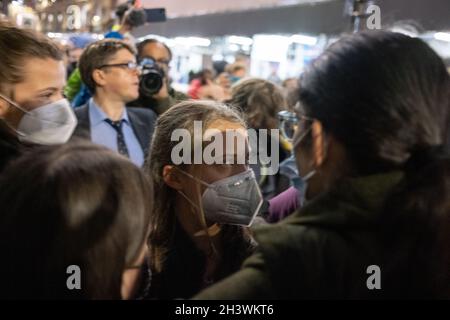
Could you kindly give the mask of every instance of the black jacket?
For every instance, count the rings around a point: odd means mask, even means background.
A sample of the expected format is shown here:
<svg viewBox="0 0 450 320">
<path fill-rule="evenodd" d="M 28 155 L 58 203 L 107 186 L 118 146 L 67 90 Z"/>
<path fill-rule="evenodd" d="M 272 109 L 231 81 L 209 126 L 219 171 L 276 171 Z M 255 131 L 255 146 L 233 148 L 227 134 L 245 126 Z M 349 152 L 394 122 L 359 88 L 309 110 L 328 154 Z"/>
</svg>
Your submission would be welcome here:
<svg viewBox="0 0 450 320">
<path fill-rule="evenodd" d="M 11 129 L 9 129 L 5 123 L 0 119 L 0 173 L 6 165 L 21 154 L 23 146 L 14 134 Z"/>
<path fill-rule="evenodd" d="M 213 277 L 207 281 L 204 278 L 206 263 L 206 257 L 195 245 L 191 239 L 178 222 L 175 222 L 175 231 L 169 245 L 169 250 L 165 259 L 162 272 L 159 273 L 151 271 L 152 277 L 150 286 L 145 296 L 146 299 L 162 299 L 162 300 L 183 298 L 184 299 L 191 297 L 207 286 L 220 280 L 239 270 L 242 263 L 255 249 L 255 242 L 249 237 L 244 237 L 242 227 L 230 225 L 221 225 L 222 229 L 220 235 L 221 241 L 225 244 L 222 253 L 222 260 Z"/>
<path fill-rule="evenodd" d="M 154 112 L 148 109 L 138 108 L 131 108 L 127 107 L 128 116 L 133 130 L 141 146 L 144 153 L 144 157 L 146 158 L 148 154 L 152 136 L 154 131 L 156 116 Z M 86 105 L 76 108 L 75 113 L 78 120 L 78 124 L 74 132 L 73 136 L 91 140 L 90 133 L 90 122 L 88 105 Z"/>
<path fill-rule="evenodd" d="M 383 282 L 385 272 L 383 254 L 392 249 L 384 246 L 381 230 L 385 199 L 391 191 L 403 178 L 403 173 L 399 171 L 390 173 L 345 180 L 327 193 L 315 199 L 289 217 L 277 224 L 263 227 L 255 230 L 255 237 L 258 243 L 258 251 L 245 262 L 241 270 L 228 278 L 200 293 L 196 298 L 201 299 L 326 299 L 379 298 L 384 296 L 386 282 Z M 381 290 L 370 290 L 367 283 L 371 275 L 366 268 L 375 264 L 381 268 Z"/>
</svg>

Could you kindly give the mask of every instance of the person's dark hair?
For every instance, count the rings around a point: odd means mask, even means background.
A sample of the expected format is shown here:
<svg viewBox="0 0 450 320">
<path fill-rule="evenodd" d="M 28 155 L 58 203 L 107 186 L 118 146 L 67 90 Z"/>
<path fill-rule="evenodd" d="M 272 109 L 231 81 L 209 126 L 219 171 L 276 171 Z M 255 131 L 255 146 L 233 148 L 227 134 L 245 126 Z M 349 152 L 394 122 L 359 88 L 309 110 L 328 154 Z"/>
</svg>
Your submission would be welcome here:
<svg viewBox="0 0 450 320">
<path fill-rule="evenodd" d="M 282 89 L 273 83 L 263 79 L 252 78 L 239 81 L 238 83 L 231 88 L 232 99 L 228 101 L 235 106 L 241 109 L 245 117 L 246 121 L 251 128 L 258 129 L 264 128 L 267 129 L 273 129 L 278 128 L 278 121 L 277 114 L 286 107 L 286 101 Z"/>
<path fill-rule="evenodd" d="M 0 22 L 0 91 L 8 95 L 4 90 L 5 85 L 13 85 L 21 82 L 27 70 L 23 70 L 24 62 L 28 59 L 36 58 L 43 59 L 51 59 L 59 61 L 63 60 L 63 53 L 54 42 L 42 35 L 32 31 L 21 29 L 5 22 Z"/>
<path fill-rule="evenodd" d="M 97 84 L 93 78 L 92 75 L 95 70 L 108 63 L 111 58 L 119 51 L 123 49 L 127 50 L 135 56 L 135 50 L 131 46 L 124 42 L 120 40 L 116 39 L 104 39 L 91 44 L 85 49 L 80 58 L 79 67 L 81 78 L 84 84 L 85 84 L 92 94 L 95 94 Z"/>
<path fill-rule="evenodd" d="M 134 8 L 134 7 L 130 9 L 124 14 L 123 21 L 124 23 L 132 28 L 134 28 L 138 27 L 142 25 L 146 22 L 146 13 L 144 9 L 138 8 Z"/>
<path fill-rule="evenodd" d="M 212 80 L 212 79 L 214 75 L 213 71 L 210 69 L 202 69 L 198 74 L 198 76 L 197 76 L 200 81 L 201 85 L 204 86 L 208 84 L 208 79 Z"/>
<path fill-rule="evenodd" d="M 6 165 L 13 159 L 19 156 L 21 152 L 22 147 L 23 147 L 18 138 L 16 133 L 6 124 L 4 120 L 0 119 L 0 174 Z"/>
<path fill-rule="evenodd" d="M 149 44 L 158 43 L 163 45 L 168 52 L 169 54 L 169 60 L 172 60 L 172 52 L 168 45 L 166 44 L 165 43 L 153 38 L 149 38 L 142 41 L 137 44 L 138 58 L 140 60 L 144 58 L 143 55 L 143 51 L 146 45 L 147 46 Z"/>
<path fill-rule="evenodd" d="M 105 148 L 86 142 L 78 142 L 61 146 L 49 146 L 36 149 L 33 153 L 25 154 L 5 170 L 0 180 L 0 204 L 2 208 L 0 216 L 0 248 L 3 258 L 0 268 L 3 298 L 66 299 L 74 298 L 93 299 L 121 299 L 122 273 L 134 264 L 141 253 L 148 234 L 152 200 L 152 190 L 149 182 L 139 169 L 126 159 Z M 68 290 L 67 280 L 70 275 L 66 271 L 70 265 L 80 266 L 81 275 L 81 290 Z"/>
<path fill-rule="evenodd" d="M 119 23 L 121 23 L 122 22 L 126 12 L 130 9 L 130 3 L 127 2 L 120 5 L 116 8 L 115 13 L 118 19 Z"/>
<path fill-rule="evenodd" d="M 384 236 L 388 265 L 385 270 L 392 270 L 392 277 L 384 277 L 393 281 L 384 285 L 383 291 L 402 290 L 403 294 L 430 293 L 429 297 L 450 291 L 448 236 L 450 232 L 450 161 L 448 155 L 448 141 L 450 121 L 450 81 L 444 63 L 434 51 L 421 40 L 396 33 L 379 31 L 367 32 L 345 37 L 326 50 L 301 77 L 300 101 L 307 116 L 320 120 L 326 134 L 330 134 L 344 146 L 354 175 L 360 176 L 398 170 L 405 172 L 405 177 L 387 201 L 381 226 L 385 231 Z M 311 140 L 311 133 L 305 141 Z M 397 287 L 392 283 L 403 284 Z M 401 252 L 400 256 L 391 255 Z"/>
<path fill-rule="evenodd" d="M 160 116 L 157 121 L 151 147 L 151 151 L 144 167 L 145 172 L 154 182 L 154 197 L 155 201 L 150 224 L 151 228 L 149 237 L 150 267 L 155 274 L 166 272 L 165 279 L 180 278 L 178 274 L 184 274 L 185 270 L 195 270 L 195 275 L 189 275 L 189 283 L 193 282 L 198 285 L 198 279 L 205 265 L 204 260 L 190 239 L 185 233 L 177 221 L 174 203 L 177 193 L 164 182 L 162 175 L 164 165 L 174 165 L 171 159 L 171 152 L 178 142 L 171 140 L 172 132 L 176 129 L 185 129 L 194 135 L 194 121 L 202 121 L 203 129 L 207 128 L 210 123 L 218 119 L 222 119 L 241 124 L 245 128 L 245 124 L 237 111 L 225 105 L 209 101 L 184 101 L 174 106 Z M 236 271 L 242 262 L 254 249 L 254 245 L 247 230 L 239 226 L 223 225 L 221 233 L 225 250 L 223 258 L 223 269 L 232 269 Z M 178 283 L 180 287 L 187 286 L 182 283 Z M 184 170 L 185 164 L 179 167 Z M 190 292 L 192 295 L 197 292 Z"/>
</svg>

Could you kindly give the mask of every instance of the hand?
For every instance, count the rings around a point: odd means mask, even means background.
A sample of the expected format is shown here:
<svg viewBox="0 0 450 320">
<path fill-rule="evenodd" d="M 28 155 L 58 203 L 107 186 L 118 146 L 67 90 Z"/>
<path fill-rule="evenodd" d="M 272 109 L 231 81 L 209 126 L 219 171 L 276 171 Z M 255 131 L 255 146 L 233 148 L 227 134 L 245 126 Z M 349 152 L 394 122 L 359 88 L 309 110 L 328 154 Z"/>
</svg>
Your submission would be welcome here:
<svg viewBox="0 0 450 320">
<path fill-rule="evenodd" d="M 158 93 L 155 94 L 151 97 L 157 100 L 161 100 L 165 99 L 169 97 L 168 88 L 167 80 L 164 76 L 163 80 L 163 84 L 161 88 Z"/>
</svg>

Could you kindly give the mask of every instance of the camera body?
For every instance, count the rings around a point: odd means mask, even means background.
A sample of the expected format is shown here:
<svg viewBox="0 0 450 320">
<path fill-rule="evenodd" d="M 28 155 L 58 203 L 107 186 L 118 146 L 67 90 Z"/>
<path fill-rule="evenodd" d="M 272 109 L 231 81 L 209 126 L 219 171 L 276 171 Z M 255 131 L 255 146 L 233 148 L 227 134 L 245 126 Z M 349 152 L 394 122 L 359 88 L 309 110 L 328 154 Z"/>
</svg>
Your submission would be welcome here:
<svg viewBox="0 0 450 320">
<path fill-rule="evenodd" d="M 141 69 L 141 73 L 139 85 L 139 93 L 141 97 L 147 98 L 151 98 L 155 94 L 159 92 L 163 85 L 164 77 L 164 72 L 157 64 L 153 59 L 149 58 L 143 58 L 139 64 Z"/>
</svg>

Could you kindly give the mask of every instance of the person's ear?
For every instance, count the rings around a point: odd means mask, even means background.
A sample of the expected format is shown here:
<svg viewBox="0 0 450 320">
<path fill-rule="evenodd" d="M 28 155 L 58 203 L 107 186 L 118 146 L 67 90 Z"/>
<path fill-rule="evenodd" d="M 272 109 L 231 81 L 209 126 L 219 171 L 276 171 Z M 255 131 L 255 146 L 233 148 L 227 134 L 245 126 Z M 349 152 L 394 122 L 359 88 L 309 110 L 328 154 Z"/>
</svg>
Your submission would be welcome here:
<svg viewBox="0 0 450 320">
<path fill-rule="evenodd" d="M 100 86 L 104 86 L 106 83 L 105 73 L 101 70 L 99 69 L 97 69 L 92 72 L 92 78 L 96 84 L 96 85 Z"/>
<path fill-rule="evenodd" d="M 324 133 L 322 124 L 316 120 L 312 124 L 312 133 L 313 149 L 312 147 L 313 153 L 313 157 L 314 167 L 320 167 L 324 163 L 327 153 L 327 147 L 326 138 Z"/>
<path fill-rule="evenodd" d="M 162 177 L 164 182 L 170 187 L 176 190 L 181 190 L 183 189 L 182 182 L 180 178 L 180 175 L 176 168 L 172 165 L 164 165 L 163 170 Z"/>
</svg>

